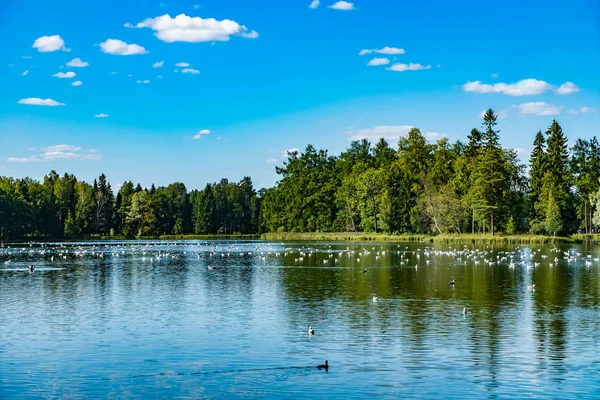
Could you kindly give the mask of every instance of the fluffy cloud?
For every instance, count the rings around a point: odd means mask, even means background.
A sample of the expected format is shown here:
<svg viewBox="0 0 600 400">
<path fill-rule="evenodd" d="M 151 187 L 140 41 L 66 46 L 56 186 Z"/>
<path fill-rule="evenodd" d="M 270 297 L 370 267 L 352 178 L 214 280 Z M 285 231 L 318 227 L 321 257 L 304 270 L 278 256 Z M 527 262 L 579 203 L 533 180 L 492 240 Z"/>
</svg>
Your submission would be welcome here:
<svg viewBox="0 0 600 400">
<path fill-rule="evenodd" d="M 149 28 L 155 31 L 156 37 L 165 42 L 198 42 L 221 41 L 228 41 L 231 36 L 235 35 L 253 39 L 258 37 L 258 33 L 254 31 L 250 31 L 244 26 L 239 24 L 235 21 L 226 19 L 221 21 L 211 18 L 203 19 L 199 17 L 190 17 L 184 14 L 180 14 L 173 18 L 167 14 L 154 18 L 149 18 L 135 25 L 129 24 L 125 24 L 126 27 L 135 28 Z"/>
<path fill-rule="evenodd" d="M 200 74 L 200 71 L 195 69 L 189 68 L 185 68 L 181 70 L 181 73 L 198 74 Z"/>
<path fill-rule="evenodd" d="M 544 93 L 552 88 L 552 85 L 544 81 L 533 79 L 526 79 L 510 84 L 505 83 L 489 84 L 484 84 L 479 81 L 470 82 L 465 83 L 462 87 L 465 92 L 490 93 L 500 93 L 513 96 L 538 95 Z"/>
<path fill-rule="evenodd" d="M 359 55 L 363 55 L 370 54 L 374 52 L 379 54 L 392 55 L 398 55 L 405 54 L 405 50 L 401 48 L 389 47 L 387 46 L 381 49 L 364 49 L 359 52 Z"/>
<path fill-rule="evenodd" d="M 82 85 L 82 81 L 76 81 L 71 84 L 73 86 L 80 86 Z"/>
<path fill-rule="evenodd" d="M 180 62 L 176 64 L 174 64 L 178 67 L 188 67 L 191 65 L 188 63 L 184 62 Z"/>
<path fill-rule="evenodd" d="M 400 126 L 377 126 L 365 129 L 351 129 L 348 131 L 349 135 L 349 140 L 356 140 L 367 139 L 373 142 L 378 140 L 381 138 L 394 142 L 398 141 L 400 137 L 406 136 L 413 126 L 405 125 Z M 433 141 L 446 136 L 447 135 L 436 132 L 427 132 L 422 135 L 428 140 Z"/>
<path fill-rule="evenodd" d="M 353 10 L 355 9 L 354 4 L 349 2 L 343 1 L 337 1 L 337 2 L 329 6 L 329 8 L 337 10 Z"/>
<path fill-rule="evenodd" d="M 200 139 L 203 135 L 207 135 L 210 134 L 210 130 L 206 129 L 203 129 L 193 136 L 193 140 L 194 138 L 195 140 Z"/>
<path fill-rule="evenodd" d="M 516 106 L 520 111 L 522 115 L 546 116 L 557 115 L 561 114 L 561 107 L 552 104 L 548 104 L 543 102 L 529 102 Z"/>
<path fill-rule="evenodd" d="M 556 89 L 556 93 L 558 94 L 565 95 L 575 93 L 579 91 L 581 89 L 571 82 L 566 82 Z"/>
<path fill-rule="evenodd" d="M 373 59 L 369 61 L 367 65 L 370 66 L 377 66 L 386 65 L 390 63 L 389 59 L 387 58 L 373 58 Z"/>
<path fill-rule="evenodd" d="M 62 144 L 51 146 L 41 150 L 45 151 L 42 154 L 25 157 L 10 157 L 6 160 L 9 162 L 21 163 L 32 162 L 37 162 L 57 160 L 98 160 L 102 158 L 99 154 L 81 154 L 82 148 L 80 147 Z"/>
<path fill-rule="evenodd" d="M 424 66 L 420 64 L 416 63 L 418 64 L 411 63 L 409 64 L 397 63 L 385 69 L 387 70 L 399 72 L 410 71 L 423 70 L 427 70 L 431 68 L 431 65 Z"/>
<path fill-rule="evenodd" d="M 494 79 L 499 77 L 499 74 L 495 73 L 492 73 L 491 75 L 492 79 L 493 77 Z"/>
<path fill-rule="evenodd" d="M 120 40 L 116 39 L 108 39 L 100 45 L 102 52 L 109 54 L 125 56 L 131 55 L 135 55 L 144 54 L 148 53 L 145 48 L 136 44 L 128 44 Z"/>
<path fill-rule="evenodd" d="M 283 158 L 287 158 L 288 157 L 288 153 L 292 153 L 296 152 L 296 153 L 300 154 L 300 150 L 297 148 L 288 148 L 290 149 L 283 150 L 282 153 L 281 152 Z"/>
<path fill-rule="evenodd" d="M 109 115 L 102 113 L 94 115 L 94 118 L 105 118 L 109 117 Z"/>
<path fill-rule="evenodd" d="M 157 62 L 153 63 L 152 67 L 155 68 L 161 68 L 163 66 L 164 62 L 165 61 L 159 61 L 161 62 Z"/>
<path fill-rule="evenodd" d="M 49 98 L 45 99 L 37 98 L 26 98 L 18 101 L 18 104 L 30 105 L 47 106 L 63 106 L 66 104 L 62 103 L 61 103 Z"/>
<path fill-rule="evenodd" d="M 69 52 L 70 50 L 65 47 L 65 43 L 63 39 L 58 35 L 54 35 L 52 36 L 43 36 L 35 40 L 32 47 L 37 49 L 40 52 L 52 52 L 60 50 L 62 51 Z"/>
<path fill-rule="evenodd" d="M 26 76 L 29 72 L 29 70 L 25 70 L 22 74 L 22 76 Z"/>
<path fill-rule="evenodd" d="M 74 72 L 70 71 L 65 73 L 64 72 L 60 72 L 53 75 L 52 75 L 53 77 L 62 78 L 72 78 L 76 76 L 76 75 Z"/>
<path fill-rule="evenodd" d="M 584 106 L 577 110 L 572 109 L 568 110 L 568 113 L 571 114 L 576 114 L 583 113 L 581 114 L 588 113 L 593 113 L 597 111 L 596 109 L 591 107 L 585 106 Z"/>
<path fill-rule="evenodd" d="M 141 84 L 148 84 L 151 82 L 148 80 L 137 80 L 136 83 Z"/>
<path fill-rule="evenodd" d="M 80 67 L 78 68 L 84 67 L 88 67 L 90 63 L 82 61 L 80 58 L 75 58 L 67 63 L 66 65 L 70 67 Z"/>
<path fill-rule="evenodd" d="M 314 9 L 316 9 L 320 4 L 320 0 L 313 0 L 309 6 L 309 8 Z"/>
</svg>

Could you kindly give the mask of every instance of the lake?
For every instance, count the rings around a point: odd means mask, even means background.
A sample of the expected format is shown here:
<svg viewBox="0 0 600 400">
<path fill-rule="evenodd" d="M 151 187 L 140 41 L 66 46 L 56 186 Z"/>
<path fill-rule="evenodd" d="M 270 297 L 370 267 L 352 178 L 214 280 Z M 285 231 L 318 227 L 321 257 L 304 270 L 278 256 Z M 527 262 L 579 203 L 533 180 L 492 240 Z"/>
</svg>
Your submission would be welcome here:
<svg viewBox="0 0 600 400">
<path fill-rule="evenodd" d="M 341 398 L 560 398 L 600 398 L 600 251 L 593 245 L 514 246 L 234 241 L 94 242 L 6 245 L 0 249 L 0 398 Z M 329 370 L 315 368 L 328 360 Z M 308 335 L 309 325 L 316 333 Z"/>
</svg>

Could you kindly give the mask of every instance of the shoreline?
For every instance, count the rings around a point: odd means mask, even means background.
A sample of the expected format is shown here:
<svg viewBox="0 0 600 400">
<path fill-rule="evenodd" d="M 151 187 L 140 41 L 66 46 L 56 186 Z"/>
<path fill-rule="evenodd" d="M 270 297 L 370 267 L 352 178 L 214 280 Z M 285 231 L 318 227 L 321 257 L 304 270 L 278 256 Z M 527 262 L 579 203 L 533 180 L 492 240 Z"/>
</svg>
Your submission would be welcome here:
<svg viewBox="0 0 600 400">
<path fill-rule="evenodd" d="M 534 235 L 497 235 L 493 236 L 480 234 L 442 235 L 411 234 L 393 235 L 356 232 L 306 232 L 302 233 L 283 232 L 277 233 L 227 235 L 169 235 L 132 237 L 118 236 L 97 236 L 74 238 L 24 238 L 2 242 L 6 245 L 18 243 L 25 243 L 38 242 L 42 243 L 55 242 L 112 241 L 149 241 L 212 240 L 252 240 L 275 241 L 327 241 L 352 242 L 409 243 L 456 244 L 556 244 L 593 242 L 600 241 L 600 234 L 576 234 L 569 237 Z"/>
</svg>

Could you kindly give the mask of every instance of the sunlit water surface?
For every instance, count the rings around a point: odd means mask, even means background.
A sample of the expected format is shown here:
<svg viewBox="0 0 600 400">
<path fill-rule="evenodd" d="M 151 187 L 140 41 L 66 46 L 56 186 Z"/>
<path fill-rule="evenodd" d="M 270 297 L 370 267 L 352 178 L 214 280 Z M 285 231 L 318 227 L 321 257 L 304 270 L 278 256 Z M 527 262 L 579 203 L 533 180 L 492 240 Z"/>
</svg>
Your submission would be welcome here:
<svg viewBox="0 0 600 400">
<path fill-rule="evenodd" d="M 0 248 L 0 398 L 202 398 L 366 398 L 600 398 L 600 251 L 590 245 L 564 246 L 487 246 L 350 243 L 286 243 L 226 241 L 193 241 L 185 242 L 131 242 L 13 245 Z M 327 359 L 332 366 L 326 371 L 315 368 Z M 309 325 L 315 329 L 313 337 L 308 334 Z"/>
</svg>

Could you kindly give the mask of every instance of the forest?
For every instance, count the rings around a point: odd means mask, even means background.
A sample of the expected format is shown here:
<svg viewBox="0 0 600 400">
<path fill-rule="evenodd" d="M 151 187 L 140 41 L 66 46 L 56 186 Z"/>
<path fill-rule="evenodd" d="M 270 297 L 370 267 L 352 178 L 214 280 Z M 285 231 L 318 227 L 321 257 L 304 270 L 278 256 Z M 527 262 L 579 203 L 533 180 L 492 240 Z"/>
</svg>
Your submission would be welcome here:
<svg viewBox="0 0 600 400">
<path fill-rule="evenodd" d="M 430 144 L 417 127 L 399 139 L 396 150 L 383 138 L 374 144 L 365 139 L 351 142 L 349 147 L 338 156 L 329 155 L 327 150 L 308 145 L 303 152 L 288 152 L 288 159 L 275 169 L 280 178 L 273 188 L 256 190 L 249 176 L 236 183 L 223 178 L 220 182 L 207 184 L 204 189 L 188 191 L 184 184 L 177 182 L 164 187 L 143 188 L 130 181 L 124 182 L 116 193 L 103 173 L 91 185 L 69 174 L 60 176 L 53 170 L 40 182 L 27 178 L 0 177 L 0 240 L 14 240 L 28 238 L 62 239 L 120 235 L 133 238 L 191 234 L 253 234 L 267 232 L 364 232 L 398 234 L 525 233 L 553 235 L 567 235 L 577 232 L 592 233 L 600 223 L 600 150 L 597 138 L 577 139 L 570 148 L 565 134 L 557 121 L 535 135 L 528 166 L 521 162 L 516 151 L 501 147 L 496 113 L 490 109 L 485 112 L 481 126 L 470 131 L 465 142 L 450 143 L 446 137 Z"/>
</svg>

